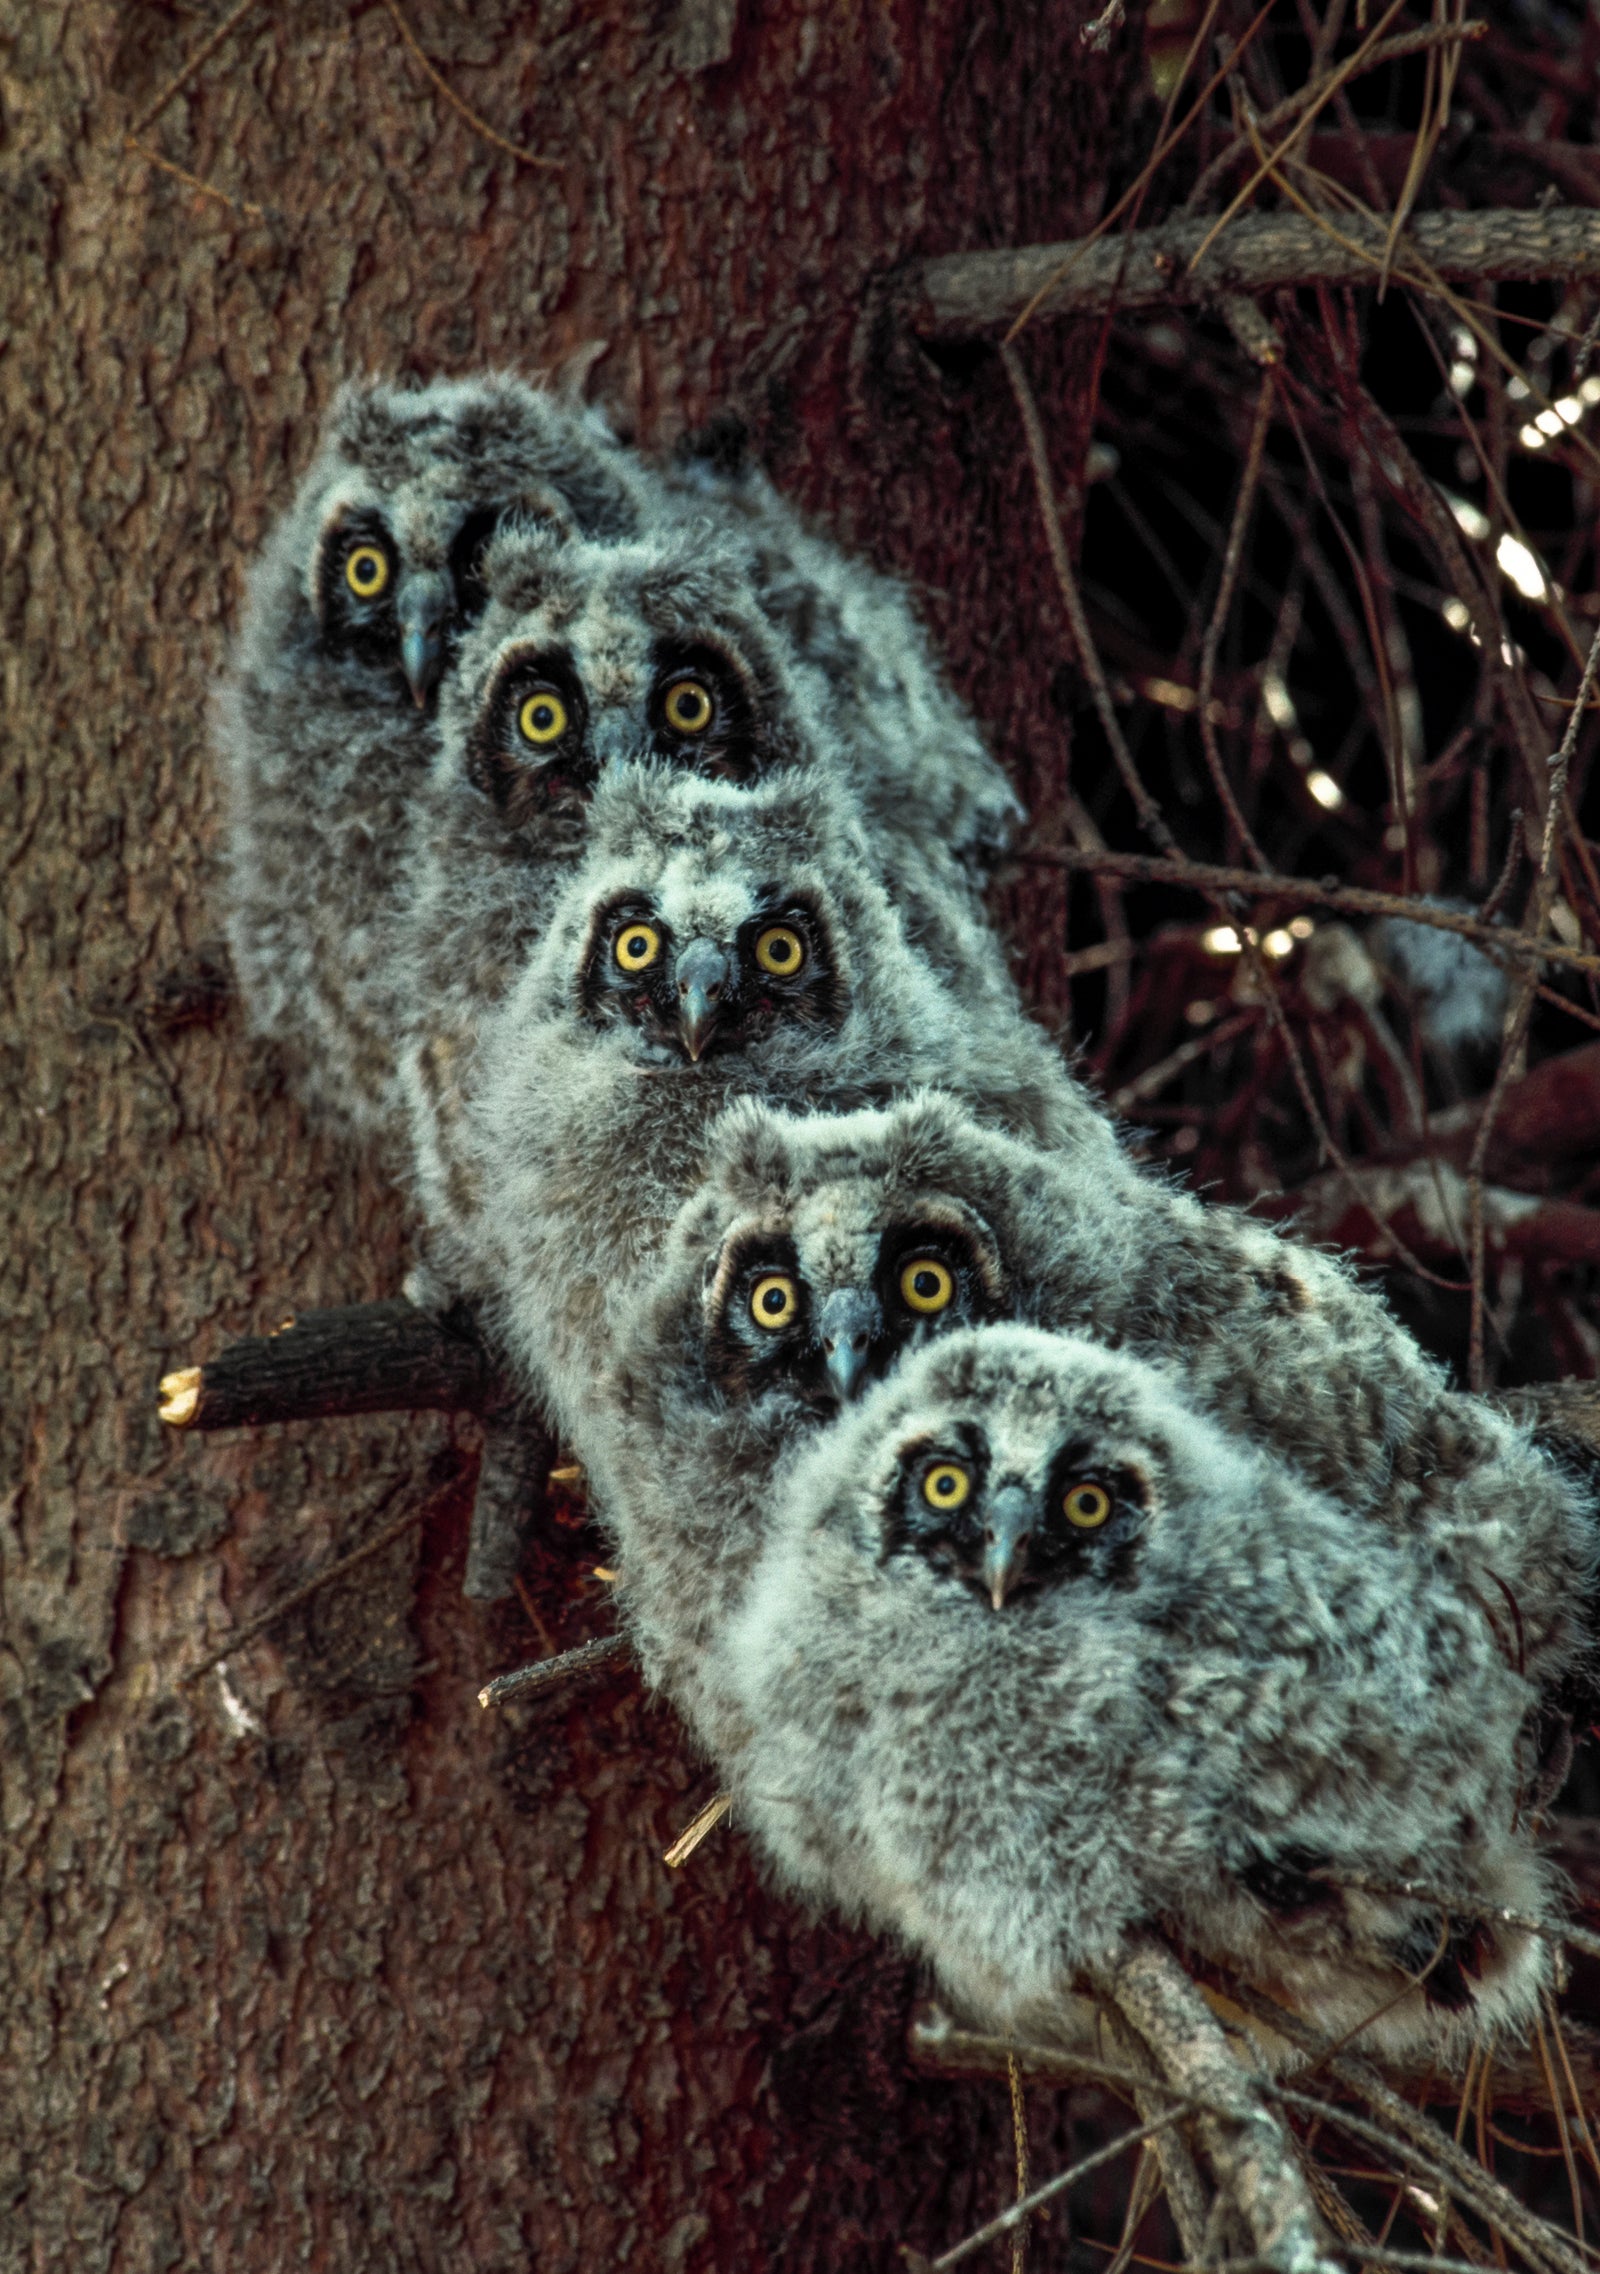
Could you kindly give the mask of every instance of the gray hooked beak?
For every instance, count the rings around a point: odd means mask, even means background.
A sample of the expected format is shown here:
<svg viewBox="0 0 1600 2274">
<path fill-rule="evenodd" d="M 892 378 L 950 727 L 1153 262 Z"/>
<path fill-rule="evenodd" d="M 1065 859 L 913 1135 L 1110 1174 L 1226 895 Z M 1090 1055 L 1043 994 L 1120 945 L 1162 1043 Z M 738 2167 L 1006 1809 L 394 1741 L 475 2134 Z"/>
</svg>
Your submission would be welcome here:
<svg viewBox="0 0 1600 2274">
<path fill-rule="evenodd" d="M 414 574 L 404 581 L 396 603 L 402 668 L 418 709 L 423 707 L 443 671 L 445 626 L 451 610 L 451 591 L 447 578 L 440 572 Z"/>
<path fill-rule="evenodd" d="M 648 747 L 629 708 L 606 705 L 591 710 L 588 715 L 588 740 L 596 767 L 601 770 L 639 760 L 648 756 Z"/>
<path fill-rule="evenodd" d="M 982 1572 L 983 1582 L 995 1610 L 1000 1610 L 1026 1568 L 1027 1542 L 1035 1527 L 1035 1508 L 1032 1496 L 1019 1484 L 1002 1484 L 992 1496 L 986 1529 L 986 1544 Z"/>
<path fill-rule="evenodd" d="M 825 1298 L 817 1313 L 817 1332 L 824 1354 L 827 1370 L 842 1402 L 851 1398 L 865 1369 L 872 1345 L 883 1326 L 879 1302 L 869 1291 L 840 1288 Z"/>
<path fill-rule="evenodd" d="M 696 939 L 683 951 L 676 965 L 676 978 L 680 1009 L 680 1032 L 690 1060 L 697 1063 L 719 1020 L 733 974 L 728 957 L 710 941 Z"/>
</svg>

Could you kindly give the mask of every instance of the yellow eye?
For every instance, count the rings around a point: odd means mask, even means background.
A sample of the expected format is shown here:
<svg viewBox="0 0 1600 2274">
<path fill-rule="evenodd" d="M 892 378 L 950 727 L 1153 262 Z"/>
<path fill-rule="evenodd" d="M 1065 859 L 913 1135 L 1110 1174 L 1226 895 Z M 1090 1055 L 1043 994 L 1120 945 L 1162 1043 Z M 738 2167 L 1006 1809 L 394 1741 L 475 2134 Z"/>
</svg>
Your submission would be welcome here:
<svg viewBox="0 0 1600 2274">
<path fill-rule="evenodd" d="M 648 970 L 658 959 L 663 947 L 662 933 L 653 925 L 646 922 L 636 922 L 626 925 L 618 935 L 614 947 L 615 960 L 621 968 L 633 972 Z"/>
<path fill-rule="evenodd" d="M 518 714 L 518 728 L 524 739 L 536 747 L 547 747 L 561 739 L 567 730 L 569 719 L 567 707 L 560 697 L 549 689 L 540 689 L 529 695 L 521 704 Z"/>
<path fill-rule="evenodd" d="M 805 960 L 805 946 L 799 934 L 789 926 L 772 926 L 761 934 L 755 948 L 756 960 L 762 969 L 776 976 L 792 976 L 802 968 Z"/>
<path fill-rule="evenodd" d="M 702 735 L 712 723 L 715 707 L 711 692 L 704 684 L 694 678 L 685 678 L 674 682 L 667 690 L 662 706 L 667 724 L 677 733 L 693 736 Z"/>
<path fill-rule="evenodd" d="M 930 1506 L 942 1510 L 953 1510 L 962 1506 L 971 1494 L 971 1478 L 968 1470 L 957 1463 L 939 1463 L 930 1468 L 923 1480 L 922 1490 L 924 1499 Z"/>
<path fill-rule="evenodd" d="M 388 559 L 380 547 L 370 544 L 359 544 L 352 549 L 345 562 L 345 574 L 348 587 L 359 599 L 368 600 L 381 596 L 391 578 Z"/>
<path fill-rule="evenodd" d="M 949 1306 L 955 1294 L 955 1277 L 943 1263 L 932 1257 L 921 1257 L 910 1260 L 901 1271 L 899 1286 L 902 1298 L 913 1311 L 925 1315 L 935 1314 Z"/>
<path fill-rule="evenodd" d="M 783 1273 L 771 1273 L 760 1278 L 751 1292 L 750 1305 L 751 1316 L 759 1326 L 769 1331 L 778 1331 L 792 1323 L 799 1309 L 798 1291 L 792 1278 Z"/>
<path fill-rule="evenodd" d="M 1098 1483 L 1081 1481 L 1070 1486 L 1063 1495 L 1062 1507 L 1067 1519 L 1076 1529 L 1092 1530 L 1101 1527 L 1112 1513 L 1113 1502 L 1109 1493 Z"/>
</svg>

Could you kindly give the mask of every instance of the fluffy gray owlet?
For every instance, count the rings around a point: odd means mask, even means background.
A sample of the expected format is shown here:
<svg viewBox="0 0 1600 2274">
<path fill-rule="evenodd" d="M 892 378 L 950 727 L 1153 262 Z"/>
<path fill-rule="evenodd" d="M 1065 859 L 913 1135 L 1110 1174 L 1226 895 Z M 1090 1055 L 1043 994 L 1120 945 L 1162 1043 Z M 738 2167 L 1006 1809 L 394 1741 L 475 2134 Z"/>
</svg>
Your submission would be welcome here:
<svg viewBox="0 0 1600 2274">
<path fill-rule="evenodd" d="M 730 1099 L 746 1094 L 844 1108 L 940 1077 L 971 1098 L 973 1110 L 1062 1146 L 1111 1147 L 1110 1133 L 1045 1037 L 1022 1018 L 978 1020 L 908 946 L 839 786 L 814 773 L 788 770 L 748 789 L 654 766 L 614 765 L 601 776 L 589 814 L 589 856 L 558 902 L 526 976 L 481 1036 L 476 1082 L 445 1096 L 445 1079 L 426 1047 L 414 1059 L 420 1187 L 454 1279 L 486 1296 L 508 1346 L 526 1361 L 580 1454 L 616 1327 L 636 1317 L 661 1240 L 704 1168 L 708 1132 Z"/>
<path fill-rule="evenodd" d="M 1564 1552 L 1576 1483 L 1516 1422 L 1456 1390 L 1373 1293 L 1333 1259 L 1227 1208 L 1209 1206 L 1144 1175 L 1115 1153 L 1049 1152 L 977 1122 L 956 1099 L 930 1095 L 835 1119 L 789 1115 L 744 1102 L 718 1128 L 705 1184 L 675 1224 L 639 1335 L 640 1369 L 655 1376 L 662 1429 L 681 1430 L 689 1413 L 738 1400 L 813 1415 L 949 1326 L 1005 1317 L 1086 1336 L 1179 1366 L 1194 1404 L 1266 1446 L 1329 1497 L 1448 1558 L 1463 1524 L 1472 1539 L 1480 1500 L 1496 1501 L 1545 1549 L 1490 1605 L 1533 1673 L 1570 1653 L 1577 1577 Z"/>
<path fill-rule="evenodd" d="M 886 687 L 887 717 L 873 737 L 849 728 L 869 708 L 861 673 L 836 690 L 763 607 L 762 562 L 741 540 L 663 509 L 636 542 L 575 544 L 543 526 L 505 526 L 484 555 L 488 603 L 441 705 L 441 759 L 417 803 L 409 992 L 420 1017 L 454 1055 L 469 1055 L 481 1019 L 505 992 L 545 922 L 554 879 L 583 846 L 585 805 L 608 768 L 642 760 L 748 786 L 788 767 L 814 772 L 857 800 L 871 852 L 912 938 L 983 1017 L 1014 1017 L 1018 1005 L 1002 946 L 982 915 L 973 874 L 952 848 L 962 829 L 976 837 L 978 801 L 960 786 L 972 753 L 939 738 L 937 710 Z M 936 685 L 929 666 L 911 674 L 916 687 Z M 1001 797 L 1000 777 L 965 729 Z"/>
<path fill-rule="evenodd" d="M 1006 1326 L 959 1332 L 917 1353 L 781 1474 L 723 1502 L 724 1537 L 766 1537 L 741 1604 L 707 1632 L 700 1722 L 731 1774 L 737 1814 L 792 1888 L 898 1934 L 934 1964 L 954 1999 L 985 2026 L 1025 2037 L 1046 2036 L 1072 1979 L 1108 1969 L 1130 1929 L 1158 1924 L 1338 2037 L 1365 2022 L 1364 2048 L 1463 2056 L 1486 2025 L 1525 2030 L 1551 1973 L 1549 1946 L 1481 1915 L 1495 1905 L 1552 1917 L 1552 1890 L 1523 1811 L 1540 1700 L 1490 1607 L 1502 1569 L 1521 1554 L 1516 1508 L 1475 1497 L 1471 1517 L 1483 1557 L 1447 1570 L 1421 1539 L 1374 1532 L 1193 1410 L 1178 1375 L 1080 1340 Z M 653 1604 L 658 1569 L 650 1540 L 627 1551 L 634 1614 L 706 1625 L 696 1597 Z M 1459 1909 L 1339 1885 L 1354 1878 L 1392 1889 L 1408 1878 L 1461 1898 Z M 1577 1513 L 1566 1561 L 1593 1573 L 1596 1529 Z M 674 1457 L 659 1516 L 696 1502 Z"/>
<path fill-rule="evenodd" d="M 940 898 L 965 881 L 968 891 L 1009 842 L 1022 809 L 964 709 L 951 695 L 904 588 L 811 530 L 748 457 L 727 465 L 718 434 L 711 455 L 686 455 L 668 478 L 681 514 L 741 534 L 750 554 L 749 587 L 765 617 L 784 633 L 807 712 L 827 718 L 848 751 L 874 837 L 898 851 L 889 863 L 893 874 L 920 862 Z"/>
<path fill-rule="evenodd" d="M 433 761 L 433 700 L 465 627 L 483 607 L 482 552 L 508 511 L 571 534 L 618 535 L 636 525 L 641 472 L 600 421 L 504 374 L 409 389 L 377 383 L 346 388 L 337 399 L 315 459 L 253 572 L 247 610 L 215 710 L 214 739 L 224 775 L 226 912 L 232 958 L 253 1026 L 288 1046 L 307 1094 L 359 1130 L 381 1129 L 393 1118 L 393 1052 L 402 999 L 396 959 L 411 907 L 405 868 L 410 803 Z"/>
</svg>

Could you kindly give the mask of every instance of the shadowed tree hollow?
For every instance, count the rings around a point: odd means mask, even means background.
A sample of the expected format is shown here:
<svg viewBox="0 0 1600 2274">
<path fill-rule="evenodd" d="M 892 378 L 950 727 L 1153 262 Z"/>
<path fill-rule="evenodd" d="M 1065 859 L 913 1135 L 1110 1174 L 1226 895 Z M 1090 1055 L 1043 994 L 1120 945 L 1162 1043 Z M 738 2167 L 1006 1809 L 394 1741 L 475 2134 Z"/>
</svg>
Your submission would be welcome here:
<svg viewBox="0 0 1600 2274">
<path fill-rule="evenodd" d="M 1553 9 L 1535 69 L 1501 24 L 1198 4 L 1088 27 L 1082 7 L 724 0 L 44 4 L 5 28 L 0 137 L 5 679 L 3 1450 L 0 1472 L 1 2267 L 286 2269 L 884 2268 L 947 2248 L 1015 2193 L 1013 2106 L 1003 2079 L 946 2080 L 909 2055 L 916 1972 L 887 1949 L 775 1899 L 726 1824 L 667 1866 L 717 1786 L 617 1653 L 484 1714 L 487 1678 L 612 1633 L 602 1553 L 575 1474 L 553 1476 L 511 1599 L 461 1598 L 486 1389 L 473 1349 L 435 1351 L 423 1409 L 173 1434 L 157 1416 L 157 1381 L 286 1321 L 396 1301 L 411 1257 L 400 1164 L 362 1157 L 311 1124 L 242 1020 L 216 940 L 216 785 L 206 711 L 249 566 L 345 378 L 523 369 L 599 404 L 647 450 L 735 422 L 782 489 L 843 542 L 905 579 L 1030 812 L 1030 838 L 995 888 L 1027 992 L 1166 1166 L 1363 1252 L 1425 1338 L 1488 1384 L 1599 1373 L 1600 858 L 1584 734 L 1550 772 L 1597 618 L 1589 367 L 1600 319 L 1593 27 Z M 1037 2223 L 1039 2262 L 1126 2239 L 1171 2251 L 1131 2159 Z M 1428 965 L 1382 946 L 1379 927 L 1419 892 L 1489 1007 L 1465 1040 L 1431 1022 Z M 1036 2172 L 1103 2136 L 1105 2101 L 1036 2078 L 1027 2100 Z M 407 1365 L 413 1321 L 384 1309 L 385 1363 Z M 1240 197 L 1264 207 L 1186 269 Z M 1044 293 L 1048 315 L 998 353 L 999 333 Z M 1580 1756 L 1568 1817 L 1595 1800 Z"/>
</svg>

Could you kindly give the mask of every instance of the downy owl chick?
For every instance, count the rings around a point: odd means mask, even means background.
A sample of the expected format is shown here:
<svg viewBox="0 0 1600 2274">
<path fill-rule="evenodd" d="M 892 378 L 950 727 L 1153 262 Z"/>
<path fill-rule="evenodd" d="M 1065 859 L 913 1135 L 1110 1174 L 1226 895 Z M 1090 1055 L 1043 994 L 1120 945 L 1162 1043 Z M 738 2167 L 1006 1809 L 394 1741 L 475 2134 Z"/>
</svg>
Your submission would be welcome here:
<svg viewBox="0 0 1600 2274">
<path fill-rule="evenodd" d="M 1105 1127 L 1045 1039 L 1023 1019 L 978 1021 L 906 942 L 845 796 L 818 775 L 789 770 L 748 789 L 652 765 L 608 768 L 590 807 L 588 858 L 559 900 L 523 981 L 483 1032 L 471 1082 L 422 1044 L 411 1063 L 418 1172 L 426 1211 L 461 1282 L 491 1297 L 505 1338 L 547 1390 L 578 1451 L 618 1316 L 632 1320 L 666 1229 L 703 1172 L 708 1132 L 730 1100 L 743 1094 L 845 1109 L 941 1077 L 971 1098 L 973 1110 L 1062 1144 Z"/>
<path fill-rule="evenodd" d="M 682 453 L 669 481 L 685 517 L 739 532 L 751 555 L 750 588 L 765 617 L 783 632 L 811 708 L 824 710 L 848 748 L 874 836 L 900 847 L 896 866 L 921 862 L 928 872 L 918 897 L 944 899 L 964 884 L 970 893 L 1010 841 L 1022 813 L 1010 784 L 947 684 L 905 588 L 821 535 L 780 495 L 724 424 Z"/>
<path fill-rule="evenodd" d="M 1006 1317 L 1079 1334 L 1181 1367 L 1193 1403 L 1264 1445 L 1347 1510 L 1497 1570 L 1494 1605 L 1533 1673 L 1570 1650 L 1579 1579 L 1568 1554 L 1574 1479 L 1511 1418 L 1456 1390 L 1374 1294 L 1333 1259 L 1227 1208 L 1209 1206 L 1139 1172 L 1111 1143 L 1050 1152 L 978 1123 L 957 1099 L 930 1094 L 835 1119 L 786 1114 L 746 1101 L 717 1130 L 705 1182 L 674 1225 L 653 1290 L 644 1350 L 672 1351 L 673 1428 L 691 1408 L 765 1399 L 804 1417 L 889 1371 L 906 1350 L 956 1325 Z"/>
<path fill-rule="evenodd" d="M 643 473 L 598 419 L 503 374 L 408 389 L 380 383 L 348 387 L 337 398 L 315 459 L 252 574 L 246 613 L 214 714 L 214 737 L 225 785 L 225 887 L 232 958 L 253 1026 L 288 1046 L 306 1093 L 359 1130 L 384 1129 L 393 1117 L 393 1050 L 403 1002 L 396 961 L 411 902 L 405 871 L 410 805 L 433 763 L 435 698 L 465 630 L 487 600 L 481 571 L 486 544 L 508 513 L 532 519 L 560 537 L 618 535 L 636 526 Z"/>
<path fill-rule="evenodd" d="M 690 1576 L 646 1534 L 627 1551 L 629 1611 L 646 1635 L 692 1631 L 700 1646 L 684 1702 L 731 1774 L 738 1816 L 793 1888 L 903 1936 L 983 2025 L 1028 2037 L 1046 2034 L 1074 1977 L 1106 1972 L 1130 1930 L 1157 1924 L 1339 2037 L 1362 2026 L 1364 2048 L 1463 2055 L 1484 2026 L 1526 2027 L 1550 1973 L 1548 1947 L 1483 1915 L 1497 1905 L 1550 1915 L 1551 1892 L 1522 1813 L 1540 1699 L 1486 1606 L 1494 1574 L 1441 1567 L 1425 1541 L 1351 1527 L 1347 1513 L 1193 1409 L 1179 1375 L 1087 1342 L 1002 1325 L 956 1333 L 919 1352 L 784 1469 L 724 1501 L 724 1533 L 742 1562 L 765 1536 L 740 1606 L 710 1628 Z M 674 1456 L 655 1514 L 669 1531 L 698 1496 Z M 1398 1891 L 1409 1878 L 1462 1897 L 1449 1913 Z M 1594 1523 L 1577 1510 L 1570 1559 L 1593 1569 Z"/>
<path fill-rule="evenodd" d="M 783 629 L 762 611 L 753 556 L 735 539 L 662 512 L 636 541 L 574 544 L 538 524 L 504 526 L 484 555 L 487 605 L 441 708 L 441 759 L 417 804 L 410 984 L 427 1017 L 465 1052 L 486 1011 L 502 996 L 544 922 L 552 876 L 582 848 L 586 803 L 608 768 L 645 761 L 747 786 L 788 768 L 815 773 L 829 791 L 856 799 L 872 855 L 913 939 L 982 1016 L 1015 1017 L 1018 1005 L 1003 950 L 979 907 L 968 872 L 938 847 L 938 790 L 946 754 L 935 741 L 915 754 L 924 792 L 886 795 L 871 752 L 851 745 L 839 728 L 847 706 L 797 660 Z"/>
</svg>

